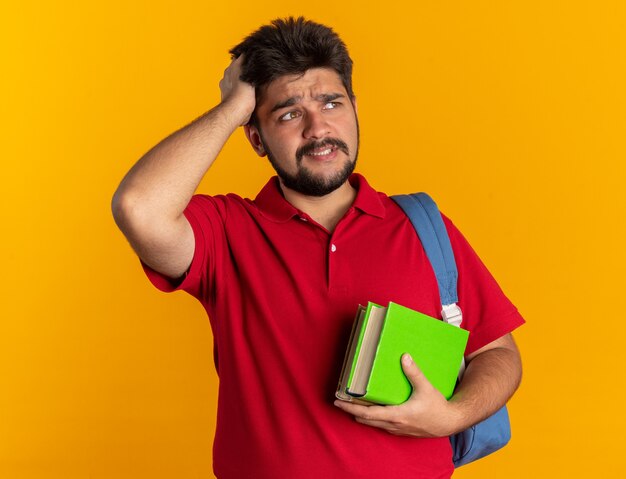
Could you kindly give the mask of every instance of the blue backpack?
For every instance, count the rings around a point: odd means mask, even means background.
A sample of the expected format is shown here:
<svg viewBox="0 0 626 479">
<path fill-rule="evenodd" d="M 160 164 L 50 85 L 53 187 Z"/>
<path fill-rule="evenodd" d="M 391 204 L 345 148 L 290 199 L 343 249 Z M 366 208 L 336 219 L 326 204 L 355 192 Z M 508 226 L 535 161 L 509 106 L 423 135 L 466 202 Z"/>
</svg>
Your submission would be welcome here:
<svg viewBox="0 0 626 479">
<path fill-rule="evenodd" d="M 458 305 L 457 284 L 458 274 L 454 257 L 447 231 L 435 202 L 424 192 L 410 195 L 399 195 L 391 197 L 406 213 L 418 235 L 435 273 L 441 299 L 443 320 L 458 327 L 462 320 L 462 313 Z M 508 413 L 505 405 L 494 414 L 480 423 L 450 437 L 453 453 L 454 466 L 458 467 L 483 457 L 503 447 L 509 442 L 511 435 Z M 459 374 L 459 378 L 464 372 L 464 363 Z"/>
</svg>

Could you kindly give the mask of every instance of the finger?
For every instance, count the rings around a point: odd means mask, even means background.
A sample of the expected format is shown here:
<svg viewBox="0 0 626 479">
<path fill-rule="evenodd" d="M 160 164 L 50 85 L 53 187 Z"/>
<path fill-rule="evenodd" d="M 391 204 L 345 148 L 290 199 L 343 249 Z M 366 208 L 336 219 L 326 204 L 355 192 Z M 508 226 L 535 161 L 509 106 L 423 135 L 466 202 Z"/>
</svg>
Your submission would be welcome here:
<svg viewBox="0 0 626 479">
<path fill-rule="evenodd" d="M 382 420 L 384 421 L 389 419 L 386 407 L 373 405 L 371 406 L 360 405 L 344 401 L 336 400 L 334 403 L 337 407 L 348 413 L 353 415 L 353 416 L 367 420 Z"/>
<path fill-rule="evenodd" d="M 407 378 L 413 386 L 414 390 L 421 386 L 423 386 L 426 384 L 430 384 L 427 379 L 417 365 L 413 360 L 410 354 L 406 353 L 402 355 L 401 362 L 404 373 Z"/>
<path fill-rule="evenodd" d="M 245 55 L 241 54 L 237 57 L 233 56 L 232 59 L 231 63 L 233 64 L 238 63 L 236 64 L 241 64 L 243 61 L 244 56 Z"/>
<path fill-rule="evenodd" d="M 396 424 L 388 422 L 389 421 L 370 420 L 359 417 L 355 417 L 356 421 L 361 424 L 382 429 L 389 431 L 395 431 L 399 428 Z"/>
<path fill-rule="evenodd" d="M 240 54 L 240 56 L 233 60 L 229 66 L 228 65 L 228 70 L 239 73 L 241 70 L 242 65 L 244 60 L 244 56 Z M 237 79 L 238 77 L 240 75 L 237 75 Z"/>
</svg>

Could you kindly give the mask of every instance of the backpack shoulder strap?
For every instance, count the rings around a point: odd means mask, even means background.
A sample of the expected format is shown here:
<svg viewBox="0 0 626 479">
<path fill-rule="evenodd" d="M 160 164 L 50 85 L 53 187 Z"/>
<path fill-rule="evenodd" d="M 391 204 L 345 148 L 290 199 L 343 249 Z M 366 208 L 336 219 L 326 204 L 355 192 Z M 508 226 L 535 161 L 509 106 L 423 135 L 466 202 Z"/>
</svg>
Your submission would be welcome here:
<svg viewBox="0 0 626 479">
<path fill-rule="evenodd" d="M 437 206 L 430 196 L 425 193 L 416 193 L 409 195 L 397 195 L 391 197 L 403 210 L 407 215 L 419 237 L 437 279 L 442 307 L 442 316 L 445 321 L 458 326 L 461 322 L 461 312 L 457 305 L 458 299 L 457 288 L 458 272 L 448 234 Z"/>
</svg>

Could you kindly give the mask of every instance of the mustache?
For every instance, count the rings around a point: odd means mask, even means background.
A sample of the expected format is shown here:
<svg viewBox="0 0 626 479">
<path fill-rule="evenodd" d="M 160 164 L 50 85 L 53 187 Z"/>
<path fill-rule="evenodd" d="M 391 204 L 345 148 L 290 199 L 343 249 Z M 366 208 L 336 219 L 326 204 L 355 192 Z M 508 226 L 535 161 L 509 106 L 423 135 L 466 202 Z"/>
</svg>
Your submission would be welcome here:
<svg viewBox="0 0 626 479">
<path fill-rule="evenodd" d="M 349 149 L 346 143 L 341 140 L 337 138 L 326 138 L 322 140 L 317 140 L 303 146 L 297 149 L 296 154 L 296 158 L 299 163 L 301 161 L 303 156 L 309 154 L 318 149 L 331 146 L 331 147 L 335 147 L 343 152 L 347 155 L 349 155 Z"/>
</svg>

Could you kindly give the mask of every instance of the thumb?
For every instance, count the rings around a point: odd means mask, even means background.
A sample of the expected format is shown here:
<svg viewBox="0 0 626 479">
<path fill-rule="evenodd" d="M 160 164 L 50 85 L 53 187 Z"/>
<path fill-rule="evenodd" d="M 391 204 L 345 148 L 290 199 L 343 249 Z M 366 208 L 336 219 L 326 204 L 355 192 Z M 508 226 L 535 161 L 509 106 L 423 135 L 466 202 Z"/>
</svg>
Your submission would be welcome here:
<svg viewBox="0 0 626 479">
<path fill-rule="evenodd" d="M 410 354 L 406 353 L 402 355 L 401 362 L 403 371 L 405 375 L 415 390 L 416 389 L 421 386 L 423 387 L 424 383 L 428 383 L 428 381 L 422 372 L 413 360 Z"/>
</svg>

